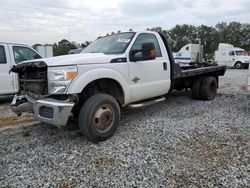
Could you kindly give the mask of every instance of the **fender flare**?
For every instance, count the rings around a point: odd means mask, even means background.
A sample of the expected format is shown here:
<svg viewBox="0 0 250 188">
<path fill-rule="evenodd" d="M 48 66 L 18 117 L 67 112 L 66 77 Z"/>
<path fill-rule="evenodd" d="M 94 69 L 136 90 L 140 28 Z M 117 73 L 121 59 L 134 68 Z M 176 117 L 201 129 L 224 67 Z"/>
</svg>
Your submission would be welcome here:
<svg viewBox="0 0 250 188">
<path fill-rule="evenodd" d="M 128 85 L 126 81 L 123 77 L 119 72 L 112 69 L 106 68 L 94 68 L 96 69 L 89 70 L 80 74 L 71 82 L 67 91 L 67 94 L 76 94 L 81 93 L 86 86 L 90 83 L 96 80 L 101 79 L 111 79 L 117 82 L 118 82 L 122 89 L 124 94 L 124 105 L 128 103 L 129 100 L 130 102 L 131 96 L 131 89 L 126 85 Z"/>
</svg>

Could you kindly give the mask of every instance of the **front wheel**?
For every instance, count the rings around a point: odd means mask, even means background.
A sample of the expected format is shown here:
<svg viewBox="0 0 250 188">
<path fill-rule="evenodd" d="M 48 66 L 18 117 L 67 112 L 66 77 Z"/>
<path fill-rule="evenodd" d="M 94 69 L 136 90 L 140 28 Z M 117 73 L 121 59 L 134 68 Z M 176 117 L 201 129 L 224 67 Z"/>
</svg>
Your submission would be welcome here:
<svg viewBox="0 0 250 188">
<path fill-rule="evenodd" d="M 234 68 L 240 69 L 244 68 L 243 67 L 241 62 L 237 62 L 237 64 L 236 62 L 234 66 L 236 67 Z"/>
<path fill-rule="evenodd" d="M 93 142 L 99 142 L 104 141 L 111 137 L 113 135 L 117 128 L 118 124 L 120 120 L 120 107 L 118 103 L 115 98 L 109 95 L 105 94 L 95 94 L 86 100 L 81 109 L 78 118 L 78 122 L 81 133 Z"/>
</svg>

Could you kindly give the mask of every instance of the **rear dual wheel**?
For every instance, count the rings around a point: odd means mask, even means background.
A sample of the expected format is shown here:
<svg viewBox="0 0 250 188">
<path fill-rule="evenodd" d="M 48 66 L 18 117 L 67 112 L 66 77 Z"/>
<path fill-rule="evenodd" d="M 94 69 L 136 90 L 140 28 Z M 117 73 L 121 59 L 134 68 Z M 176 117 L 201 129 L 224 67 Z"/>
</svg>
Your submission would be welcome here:
<svg viewBox="0 0 250 188">
<path fill-rule="evenodd" d="M 203 77 L 195 79 L 191 87 L 192 91 L 192 97 L 195 99 L 209 100 L 213 100 L 215 97 L 217 93 L 217 89 L 218 85 L 217 80 L 216 78 L 212 76 L 207 76 L 209 77 Z"/>
</svg>

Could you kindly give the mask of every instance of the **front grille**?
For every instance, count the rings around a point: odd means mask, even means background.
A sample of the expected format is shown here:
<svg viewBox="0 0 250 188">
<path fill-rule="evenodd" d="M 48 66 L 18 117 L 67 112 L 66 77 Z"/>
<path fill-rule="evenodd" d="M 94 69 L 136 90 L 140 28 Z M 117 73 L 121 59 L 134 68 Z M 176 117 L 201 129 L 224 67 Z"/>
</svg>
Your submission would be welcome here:
<svg viewBox="0 0 250 188">
<path fill-rule="evenodd" d="M 36 70 L 35 70 L 24 73 L 24 77 L 27 79 L 42 79 L 46 77 L 47 75 L 46 76 L 46 71 L 42 71 L 38 69 Z"/>
<path fill-rule="evenodd" d="M 19 75 L 19 81 L 21 91 L 30 92 L 37 95 L 45 95 L 48 93 L 47 82 L 47 65 L 43 62 L 28 62 L 30 63 L 26 63 L 18 65 L 17 64 L 17 68 L 16 68 Z"/>
<path fill-rule="evenodd" d="M 47 118 L 52 119 L 54 115 L 54 109 L 50 107 L 42 106 L 42 108 L 41 106 L 39 110 L 39 114 L 42 118 L 43 117 Z"/>
</svg>

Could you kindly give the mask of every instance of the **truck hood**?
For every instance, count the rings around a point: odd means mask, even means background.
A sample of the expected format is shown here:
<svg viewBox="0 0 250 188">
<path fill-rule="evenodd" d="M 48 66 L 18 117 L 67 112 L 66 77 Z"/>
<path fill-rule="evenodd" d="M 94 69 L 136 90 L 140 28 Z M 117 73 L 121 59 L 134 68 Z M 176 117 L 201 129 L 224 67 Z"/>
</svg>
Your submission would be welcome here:
<svg viewBox="0 0 250 188">
<path fill-rule="evenodd" d="M 113 53 L 111 56 L 111 54 L 95 53 L 81 53 L 83 54 L 78 54 L 66 55 L 48 58 L 32 60 L 28 61 L 21 62 L 23 63 L 32 62 L 44 61 L 48 66 L 61 66 L 72 65 L 91 64 L 102 64 L 111 63 L 109 62 L 113 59 L 121 58 L 125 58 L 125 55 L 123 54 L 114 55 Z"/>
<path fill-rule="evenodd" d="M 244 62 L 245 61 L 250 61 L 250 56 L 236 56 L 236 60 L 239 60 Z"/>
<path fill-rule="evenodd" d="M 245 60 L 250 61 L 250 56 L 245 56 Z"/>
</svg>

